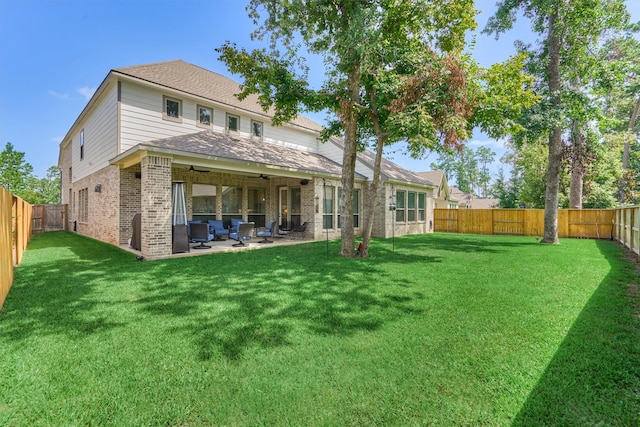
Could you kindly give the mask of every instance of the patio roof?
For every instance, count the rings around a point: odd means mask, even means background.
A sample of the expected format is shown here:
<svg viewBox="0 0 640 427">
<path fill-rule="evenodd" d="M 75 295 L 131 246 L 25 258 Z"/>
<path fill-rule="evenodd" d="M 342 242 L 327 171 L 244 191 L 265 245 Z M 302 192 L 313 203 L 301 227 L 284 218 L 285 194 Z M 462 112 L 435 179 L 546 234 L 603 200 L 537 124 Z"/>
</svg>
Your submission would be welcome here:
<svg viewBox="0 0 640 427">
<path fill-rule="evenodd" d="M 110 164 L 116 164 L 126 167 L 139 162 L 142 156 L 150 152 L 173 156 L 175 163 L 190 164 L 195 164 L 220 170 L 241 171 L 253 171 L 264 168 L 276 171 L 283 175 L 293 172 L 299 174 L 323 176 L 341 176 L 342 170 L 341 165 L 319 154 L 299 150 L 275 144 L 252 139 L 243 138 L 213 131 L 204 131 L 196 133 L 160 139 L 139 144 L 111 160 Z M 357 174 L 356 178 L 364 179 L 363 175 Z"/>
</svg>

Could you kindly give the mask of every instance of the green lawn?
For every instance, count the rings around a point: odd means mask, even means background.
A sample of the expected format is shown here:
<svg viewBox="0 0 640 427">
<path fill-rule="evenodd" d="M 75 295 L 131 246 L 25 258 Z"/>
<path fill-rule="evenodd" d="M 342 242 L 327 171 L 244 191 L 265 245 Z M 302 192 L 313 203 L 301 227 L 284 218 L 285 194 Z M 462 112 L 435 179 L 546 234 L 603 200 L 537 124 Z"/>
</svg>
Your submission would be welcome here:
<svg viewBox="0 0 640 427">
<path fill-rule="evenodd" d="M 638 425 L 640 417 L 640 300 L 635 269 L 617 245 L 609 241 L 563 240 L 559 246 L 540 245 L 530 238 L 440 234 L 395 238 L 395 253 L 390 240 L 373 240 L 370 259 L 344 259 L 338 256 L 339 242 L 321 242 L 148 262 L 136 262 L 134 254 L 71 233 L 61 232 L 36 236 L 31 243 L 0 316 L 0 425 L 131 425 L 257 425 L 326 426 L 367 425 Z"/>
</svg>

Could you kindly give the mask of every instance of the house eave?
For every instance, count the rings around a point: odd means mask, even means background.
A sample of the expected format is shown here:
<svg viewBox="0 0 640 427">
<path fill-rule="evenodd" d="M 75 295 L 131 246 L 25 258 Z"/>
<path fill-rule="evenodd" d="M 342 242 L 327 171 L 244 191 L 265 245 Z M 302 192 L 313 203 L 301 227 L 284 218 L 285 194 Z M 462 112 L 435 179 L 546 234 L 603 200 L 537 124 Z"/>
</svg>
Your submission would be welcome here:
<svg viewBox="0 0 640 427">
<path fill-rule="evenodd" d="M 140 163 L 145 156 L 154 155 L 172 158 L 173 165 L 178 166 L 202 168 L 212 171 L 230 173 L 262 173 L 297 178 L 313 178 L 340 179 L 340 175 L 325 172 L 295 169 L 246 160 L 229 159 L 224 157 L 193 153 L 189 153 L 179 150 L 148 145 L 142 143 L 111 159 L 108 163 L 125 169 Z M 361 177 L 360 182 L 366 179 Z"/>
</svg>

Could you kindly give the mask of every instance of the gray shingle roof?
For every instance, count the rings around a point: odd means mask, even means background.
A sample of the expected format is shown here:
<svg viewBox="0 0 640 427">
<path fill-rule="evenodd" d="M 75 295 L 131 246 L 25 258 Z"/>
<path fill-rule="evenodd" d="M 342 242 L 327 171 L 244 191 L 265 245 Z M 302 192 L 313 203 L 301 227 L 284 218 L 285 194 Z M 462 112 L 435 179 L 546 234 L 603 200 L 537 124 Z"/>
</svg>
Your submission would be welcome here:
<svg viewBox="0 0 640 427">
<path fill-rule="evenodd" d="M 311 173 L 316 172 L 322 174 L 341 175 L 342 169 L 340 165 L 325 157 L 318 154 L 301 151 L 265 142 L 237 137 L 213 131 L 204 131 L 198 133 L 183 135 L 156 140 L 144 143 L 145 146 L 182 151 L 186 154 L 196 154 L 232 160 L 256 162 L 255 164 Z"/>
<path fill-rule="evenodd" d="M 260 108 L 257 96 L 251 95 L 241 102 L 234 96 L 241 91 L 239 83 L 229 78 L 181 60 L 117 68 L 112 71 L 146 81 L 189 94 L 253 113 L 272 117 L 274 112 L 265 112 Z M 290 123 L 315 131 L 319 131 L 323 128 L 317 123 L 303 116 L 299 116 Z"/>
<path fill-rule="evenodd" d="M 437 186 L 441 184 L 444 177 L 444 171 L 442 170 L 435 170 L 431 171 L 415 172 L 417 173 L 415 174 L 426 180 L 432 183 Z"/>
<path fill-rule="evenodd" d="M 420 185 L 433 187 L 437 187 L 436 185 L 420 177 L 414 173 L 405 169 L 389 160 L 383 157 L 381 161 L 381 171 L 383 179 Z M 375 153 L 368 150 L 366 150 L 357 153 L 357 159 L 373 170 L 375 163 Z M 342 142 L 336 138 L 332 138 L 331 141 L 340 147 L 343 148 Z"/>
</svg>

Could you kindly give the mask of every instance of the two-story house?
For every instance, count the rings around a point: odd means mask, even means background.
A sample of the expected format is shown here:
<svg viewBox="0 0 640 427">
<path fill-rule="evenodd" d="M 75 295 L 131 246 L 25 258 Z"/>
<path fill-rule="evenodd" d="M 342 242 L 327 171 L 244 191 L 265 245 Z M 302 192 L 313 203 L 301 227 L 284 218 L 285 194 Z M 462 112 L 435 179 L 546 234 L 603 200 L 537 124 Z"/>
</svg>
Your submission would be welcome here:
<svg viewBox="0 0 640 427">
<path fill-rule="evenodd" d="M 339 139 L 324 143 L 318 140 L 320 125 L 302 116 L 281 126 L 271 126 L 271 115 L 260 108 L 255 96 L 238 101 L 239 84 L 228 78 L 180 60 L 114 69 L 110 71 L 60 144 L 59 164 L 62 174 L 62 201 L 70 206 L 71 227 L 79 233 L 116 245 L 126 245 L 132 235 L 132 218 L 140 213 L 140 251 L 148 259 L 172 254 L 172 226 L 176 212 L 172 198 L 178 190 L 184 192 L 187 219 L 222 219 L 227 225 L 231 218 L 242 218 L 263 226 L 270 220 L 299 224 L 308 222 L 307 236 L 313 238 L 340 237 L 340 198 L 342 149 Z M 433 208 L 433 184 L 385 159 L 382 169 L 383 181 L 376 206 L 373 235 L 379 237 L 428 232 Z M 354 205 L 355 233 L 359 233 L 367 206 L 367 188 L 373 176 L 373 153 L 365 152 L 358 156 Z M 396 211 L 388 209 L 392 200 Z"/>
</svg>

